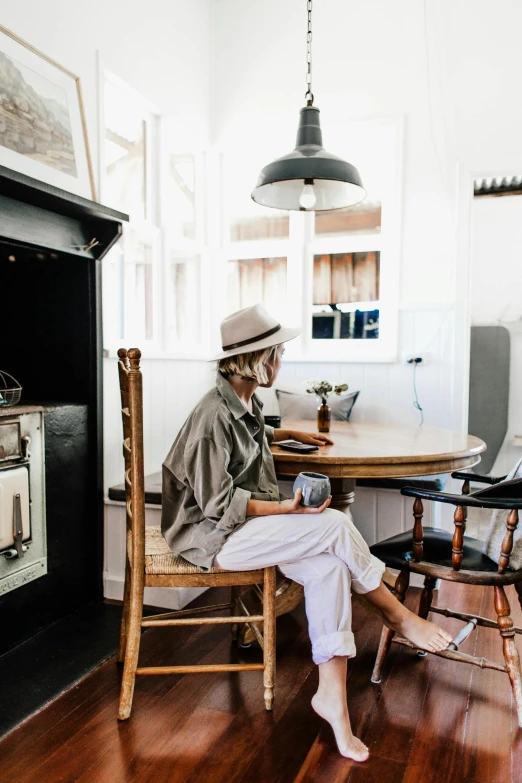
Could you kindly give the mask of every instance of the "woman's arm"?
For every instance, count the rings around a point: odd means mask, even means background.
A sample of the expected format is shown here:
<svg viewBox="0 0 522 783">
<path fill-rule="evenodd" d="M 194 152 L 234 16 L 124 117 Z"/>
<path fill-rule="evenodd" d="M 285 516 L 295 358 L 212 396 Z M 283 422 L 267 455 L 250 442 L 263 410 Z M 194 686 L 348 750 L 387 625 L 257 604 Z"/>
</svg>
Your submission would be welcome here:
<svg viewBox="0 0 522 783">
<path fill-rule="evenodd" d="M 325 435 L 320 433 L 311 433 L 291 430 L 275 429 L 274 432 L 274 441 L 276 443 L 283 440 L 292 439 L 303 443 L 315 445 L 333 445 L 333 441 Z"/>
<path fill-rule="evenodd" d="M 319 508 L 314 508 L 301 505 L 302 489 L 298 488 L 294 495 L 294 498 L 281 501 L 248 500 L 246 511 L 247 516 L 262 516 L 286 514 L 315 514 L 320 513 L 326 509 L 330 504 L 331 500 L 331 495 Z"/>
<path fill-rule="evenodd" d="M 247 515 L 247 505 L 250 500 L 251 492 L 240 487 L 234 486 L 233 479 L 228 470 L 230 459 L 230 454 L 227 446 L 211 437 L 205 436 L 200 438 L 185 449 L 184 458 L 185 471 L 188 483 L 192 489 L 197 504 L 206 518 L 215 522 L 218 529 L 231 530 L 238 525 L 243 523 Z"/>
</svg>

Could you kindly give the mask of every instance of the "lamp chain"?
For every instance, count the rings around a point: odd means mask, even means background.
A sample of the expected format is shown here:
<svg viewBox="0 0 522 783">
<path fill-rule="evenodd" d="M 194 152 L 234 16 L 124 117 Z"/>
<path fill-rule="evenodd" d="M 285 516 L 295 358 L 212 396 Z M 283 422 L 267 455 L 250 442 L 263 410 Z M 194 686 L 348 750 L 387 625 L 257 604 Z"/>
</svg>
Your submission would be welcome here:
<svg viewBox="0 0 522 783">
<path fill-rule="evenodd" d="M 312 91 L 312 55 L 311 51 L 312 35 L 312 0 L 307 0 L 308 27 L 307 28 L 307 74 L 306 78 L 307 86 L 307 90 L 305 96 L 306 101 L 308 106 L 314 105 L 313 104 L 314 97 Z"/>
</svg>

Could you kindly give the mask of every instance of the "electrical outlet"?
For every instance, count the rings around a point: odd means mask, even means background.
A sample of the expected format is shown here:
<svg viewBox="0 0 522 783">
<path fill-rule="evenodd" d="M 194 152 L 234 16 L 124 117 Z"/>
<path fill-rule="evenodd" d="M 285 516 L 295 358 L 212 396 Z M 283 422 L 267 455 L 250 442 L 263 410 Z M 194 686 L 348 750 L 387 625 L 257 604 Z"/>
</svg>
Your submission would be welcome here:
<svg viewBox="0 0 522 783">
<path fill-rule="evenodd" d="M 412 365 L 417 365 L 423 363 L 424 363 L 424 361 L 423 357 L 413 354 L 414 355 L 409 355 L 406 359 L 406 363 Z"/>
</svg>

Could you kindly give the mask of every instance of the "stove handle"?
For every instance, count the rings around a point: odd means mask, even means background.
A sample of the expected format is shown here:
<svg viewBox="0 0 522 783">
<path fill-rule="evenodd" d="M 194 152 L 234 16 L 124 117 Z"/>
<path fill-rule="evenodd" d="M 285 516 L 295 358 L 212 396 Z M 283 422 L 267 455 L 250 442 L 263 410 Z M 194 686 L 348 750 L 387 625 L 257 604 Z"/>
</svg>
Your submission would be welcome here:
<svg viewBox="0 0 522 783">
<path fill-rule="evenodd" d="M 22 454 L 23 459 L 28 459 L 30 455 L 30 450 L 31 438 L 28 436 L 22 436 L 21 440 L 21 444 Z"/>
<path fill-rule="evenodd" d="M 14 545 L 18 558 L 24 557 L 23 540 L 22 511 L 21 510 L 21 497 L 20 493 L 16 493 L 13 498 L 13 533 Z"/>
</svg>

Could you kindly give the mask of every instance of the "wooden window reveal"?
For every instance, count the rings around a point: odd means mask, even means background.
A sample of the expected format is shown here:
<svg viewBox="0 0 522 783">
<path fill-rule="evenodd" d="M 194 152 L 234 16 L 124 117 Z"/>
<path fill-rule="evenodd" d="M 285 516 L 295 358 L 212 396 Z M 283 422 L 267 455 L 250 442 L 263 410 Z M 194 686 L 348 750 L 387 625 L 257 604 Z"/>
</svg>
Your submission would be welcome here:
<svg viewBox="0 0 522 783">
<path fill-rule="evenodd" d="M 235 260 L 229 262 L 228 287 L 228 312 L 233 312 L 252 305 L 258 302 L 262 302 L 268 311 L 276 315 L 281 314 L 286 303 L 287 279 L 287 257 L 274 257 L 266 258 Z"/>
<path fill-rule="evenodd" d="M 380 253 L 375 251 L 353 253 L 316 255 L 314 259 L 313 280 L 313 305 L 378 301 L 380 293 Z"/>
<path fill-rule="evenodd" d="M 361 233 L 370 234 L 379 233 L 381 229 L 381 205 L 365 205 L 364 207 L 356 208 L 351 207 L 347 209 L 315 213 L 315 235 L 335 235 L 351 233 Z"/>
<path fill-rule="evenodd" d="M 230 239 L 232 242 L 271 239 L 287 239 L 289 235 L 289 216 L 282 214 L 268 217 L 259 217 L 237 218 L 232 220 L 230 228 Z"/>
</svg>

